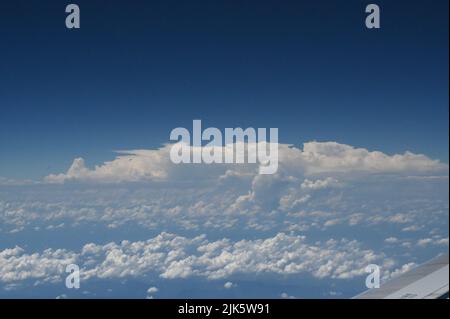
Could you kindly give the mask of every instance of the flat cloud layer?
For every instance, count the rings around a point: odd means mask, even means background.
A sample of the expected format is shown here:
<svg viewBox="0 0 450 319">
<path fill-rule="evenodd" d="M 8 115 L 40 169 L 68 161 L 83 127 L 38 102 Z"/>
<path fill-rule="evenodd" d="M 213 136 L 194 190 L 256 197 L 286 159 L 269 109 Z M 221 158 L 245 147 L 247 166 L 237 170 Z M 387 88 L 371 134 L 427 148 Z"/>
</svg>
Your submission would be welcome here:
<svg viewBox="0 0 450 319">
<path fill-rule="evenodd" d="M 401 173 L 410 172 L 421 173 L 448 172 L 448 165 L 431 159 L 424 155 L 407 152 L 403 154 L 388 155 L 378 151 L 372 151 L 334 142 L 309 142 L 304 144 L 303 150 L 286 144 L 278 144 L 279 154 L 279 171 L 285 171 L 294 176 L 302 174 L 306 176 L 325 173 L 344 173 L 348 174 L 361 172 L 370 173 Z M 166 145 L 156 150 L 143 150 L 121 151 L 115 159 L 104 163 L 92 169 L 86 168 L 83 158 L 76 158 L 66 173 L 48 175 L 44 180 L 50 183 L 62 183 L 68 181 L 123 182 L 174 180 L 185 179 L 187 176 L 191 178 L 220 176 L 229 170 L 238 172 L 242 174 L 256 174 L 256 164 L 173 164 L 170 160 L 170 150 L 173 145 Z M 198 149 L 191 148 L 195 153 Z"/>
</svg>

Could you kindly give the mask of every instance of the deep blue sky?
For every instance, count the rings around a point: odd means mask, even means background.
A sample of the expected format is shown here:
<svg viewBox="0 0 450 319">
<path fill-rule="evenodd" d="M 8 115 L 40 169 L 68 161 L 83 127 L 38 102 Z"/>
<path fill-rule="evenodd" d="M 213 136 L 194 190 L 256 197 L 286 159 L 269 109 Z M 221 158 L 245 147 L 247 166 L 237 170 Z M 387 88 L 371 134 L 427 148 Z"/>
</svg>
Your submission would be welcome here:
<svg viewBox="0 0 450 319">
<path fill-rule="evenodd" d="M 83 156 L 90 166 L 113 157 L 112 150 L 156 147 L 168 141 L 170 131 L 177 126 L 191 127 L 193 119 L 202 119 L 205 126 L 228 127 L 279 127 L 280 142 L 299 144 L 311 140 L 326 141 L 330 140 L 390 153 L 400 153 L 409 150 L 448 162 L 449 123 L 448 92 L 448 1 L 229 1 L 74 1 L 81 7 L 81 30 L 65 29 L 65 7 L 70 1 L 26 1 L 0 2 L 0 176 L 19 178 L 37 178 L 67 169 L 74 157 Z M 364 7 L 369 3 L 380 4 L 382 12 L 380 30 L 366 30 Z"/>
</svg>

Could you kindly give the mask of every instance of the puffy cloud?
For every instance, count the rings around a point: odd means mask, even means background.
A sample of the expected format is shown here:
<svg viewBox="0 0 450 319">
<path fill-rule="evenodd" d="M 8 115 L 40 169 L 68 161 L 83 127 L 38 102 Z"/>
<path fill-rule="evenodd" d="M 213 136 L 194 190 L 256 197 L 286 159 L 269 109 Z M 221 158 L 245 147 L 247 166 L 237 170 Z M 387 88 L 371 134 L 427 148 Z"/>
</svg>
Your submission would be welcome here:
<svg viewBox="0 0 450 319">
<path fill-rule="evenodd" d="M 145 180 L 161 180 L 167 178 L 168 168 L 171 164 L 169 160 L 169 145 L 156 150 L 147 150 L 119 151 L 119 155 L 113 161 L 106 162 L 102 165 L 97 166 L 92 170 L 87 168 L 83 158 L 76 158 L 66 173 L 54 175 L 54 174 L 47 176 L 45 180 L 50 183 L 62 183 L 66 181 L 78 180 L 83 181 L 108 182 L 121 182 L 126 181 L 131 182 Z"/>
<path fill-rule="evenodd" d="M 410 225 L 412 226 L 404 227 L 402 230 L 402 231 L 407 232 L 414 232 L 420 230 L 422 227 L 418 225 Z"/>
<path fill-rule="evenodd" d="M 443 238 L 436 240 L 435 244 L 437 245 L 441 245 L 448 246 L 449 244 L 449 238 Z"/>
<path fill-rule="evenodd" d="M 224 288 L 229 289 L 236 287 L 236 284 L 233 283 L 229 281 L 224 284 Z"/>
<path fill-rule="evenodd" d="M 329 227 L 337 225 L 342 221 L 339 219 L 333 219 L 331 220 L 327 220 L 324 224 L 325 227 Z"/>
<path fill-rule="evenodd" d="M 292 296 L 285 292 L 281 293 L 280 297 L 283 299 L 295 299 L 295 296 Z"/>
<path fill-rule="evenodd" d="M 374 235 L 381 240 L 405 229 L 401 237 L 413 243 L 420 238 L 435 236 L 428 232 L 435 228 L 439 229 L 438 236 L 448 238 L 448 198 L 445 190 L 448 186 L 445 181 L 435 180 L 424 181 L 382 176 L 367 176 L 361 180 L 340 182 L 340 186 L 305 190 L 301 186 L 305 179 L 282 174 L 268 175 L 252 175 L 228 173 L 222 182 L 200 181 L 176 183 L 141 184 L 127 185 L 118 184 L 110 185 L 85 184 L 79 185 L 38 185 L 21 189 L 5 189 L 0 195 L 0 231 L 6 234 L 13 232 L 19 235 L 32 231 L 38 234 L 45 232 L 63 234 L 63 230 L 75 228 L 80 231 L 85 227 L 103 227 L 109 234 L 131 229 L 165 230 L 177 233 L 211 233 L 242 238 L 259 236 L 259 232 L 294 232 L 302 234 L 318 231 L 325 232 L 327 236 L 342 236 L 342 230 L 352 234 L 363 228 L 367 236 Z M 306 178 L 315 184 L 328 179 L 323 178 Z M 413 228 L 416 232 L 405 232 Z M 80 244 L 86 243 L 79 239 Z"/>
<path fill-rule="evenodd" d="M 307 189 L 316 190 L 325 188 L 330 187 L 338 186 L 339 184 L 338 180 L 334 178 L 328 177 L 328 178 L 321 180 L 320 179 L 314 180 L 305 179 L 302 183 L 301 186 L 302 189 Z"/>
<path fill-rule="evenodd" d="M 6 283 L 26 280 L 29 279 L 37 279 L 49 282 L 54 282 L 60 280 L 60 275 L 64 272 L 66 265 L 76 262 L 76 254 L 62 249 L 47 249 L 40 253 L 26 254 L 22 248 L 17 246 L 14 248 L 6 249 L 0 252 L 0 282 Z"/>
<path fill-rule="evenodd" d="M 408 263 L 404 264 L 399 268 L 393 269 L 394 270 L 385 269 L 383 273 L 382 280 L 384 282 L 399 276 L 409 271 L 410 271 L 416 267 L 417 267 L 417 264 L 413 262 Z"/>
<path fill-rule="evenodd" d="M 430 245 L 441 246 L 448 246 L 449 242 L 449 239 L 447 238 L 442 238 L 436 237 L 434 238 L 423 238 L 418 240 L 417 243 L 418 246 L 425 247 Z"/>
<path fill-rule="evenodd" d="M 398 238 L 394 237 L 389 237 L 384 240 L 386 243 L 393 244 L 397 243 L 399 241 Z"/>
<path fill-rule="evenodd" d="M 397 154 L 390 156 L 378 151 L 372 151 L 362 148 L 356 148 L 352 146 L 333 142 L 312 142 L 304 144 L 301 158 L 305 161 L 306 171 L 310 173 L 333 172 L 365 171 L 372 172 L 390 172 L 413 171 L 423 172 L 441 170 L 448 170 L 448 165 L 443 164 L 436 160 L 432 160 L 424 155 L 407 152 L 403 154 Z"/>
<path fill-rule="evenodd" d="M 152 286 L 153 287 L 148 288 L 147 293 L 149 294 L 153 294 L 159 291 L 160 290 L 156 287 Z"/>
<path fill-rule="evenodd" d="M 443 172 L 448 175 L 448 165 L 431 159 L 424 155 L 407 152 L 403 154 L 388 155 L 378 151 L 372 151 L 334 142 L 307 142 L 301 149 L 285 144 L 278 144 L 279 154 L 279 170 L 283 171 L 292 176 L 307 176 L 319 174 L 356 173 L 430 173 Z M 45 181 L 51 183 L 62 183 L 68 181 L 123 182 L 177 180 L 188 178 L 193 179 L 200 177 L 205 178 L 220 177 L 237 170 L 241 174 L 257 174 L 256 164 L 203 164 L 199 165 L 185 164 L 173 164 L 170 160 L 170 150 L 173 143 L 154 150 L 142 150 L 120 151 L 118 156 L 113 160 L 106 162 L 92 169 L 86 168 L 83 158 L 76 158 L 67 173 L 53 174 L 46 177 Z M 305 181 L 303 187 L 310 188 L 322 188 L 334 183 L 332 179 L 313 182 Z M 249 149 L 253 149 L 252 145 L 248 145 Z"/>
<path fill-rule="evenodd" d="M 55 281 L 63 270 L 61 264 L 76 261 L 81 267 L 83 280 L 137 277 L 149 274 L 165 279 L 198 277 L 212 279 L 230 279 L 240 275 L 267 274 L 291 275 L 308 274 L 318 278 L 354 278 L 363 274 L 364 266 L 373 262 L 384 266 L 388 275 L 393 268 L 392 260 L 384 257 L 395 249 L 394 255 L 404 263 L 417 245 L 425 245 L 428 251 L 440 251 L 448 242 L 448 178 L 436 178 L 441 173 L 447 176 L 448 166 L 420 155 L 386 155 L 340 144 L 311 142 L 304 145 L 303 149 L 280 144 L 279 172 L 272 175 L 259 175 L 255 165 L 174 165 L 168 159 L 169 145 L 156 150 L 122 152 L 116 159 L 91 169 L 87 167 L 82 159 L 77 159 L 65 174 L 47 176 L 47 181 L 63 185 L 42 184 L 23 186 L 3 186 L 0 195 L 0 235 L 7 236 L 52 235 L 66 237 L 74 230 L 90 237 L 70 238 L 82 247 L 79 252 L 50 250 L 28 253 L 19 248 L 4 251 L 0 263 L 0 282 L 11 287 L 22 280 Z M 95 235 L 89 235 L 93 228 L 102 230 L 115 241 L 105 245 L 95 243 Z M 120 241 L 125 232 L 136 231 L 135 241 Z M 391 235 L 403 231 L 396 245 L 382 245 L 395 242 Z M 147 233 L 158 234 L 162 230 L 168 231 L 147 241 Z M 329 241 L 309 241 L 305 239 L 336 238 Z M 431 178 L 420 178 L 420 174 L 433 174 Z M 354 235 L 359 241 L 341 238 Z M 65 183 L 70 181 L 93 182 L 89 183 Z M 120 182 L 151 182 L 126 184 Z"/>
<path fill-rule="evenodd" d="M 270 273 L 284 275 L 306 273 L 318 278 L 330 278 L 347 279 L 362 275 L 366 265 L 375 262 L 386 264 L 385 256 L 363 248 L 357 241 L 344 239 L 322 242 L 308 243 L 304 236 L 296 236 L 280 233 L 272 237 L 261 239 L 232 241 L 226 238 L 210 242 L 204 235 L 191 238 L 183 237 L 168 233 L 163 233 L 146 241 L 123 241 L 119 244 L 112 242 L 104 245 L 86 244 L 79 253 L 59 249 L 55 250 L 47 249 L 40 253 L 28 254 L 20 247 L 0 251 L 0 282 L 8 283 L 28 279 L 37 279 L 45 281 L 54 281 L 59 280 L 67 264 L 76 263 L 80 266 L 80 274 L 83 281 L 92 278 L 112 278 L 139 277 L 152 272 L 165 279 L 184 278 L 195 276 L 205 277 L 209 279 L 221 279 L 237 274 L 259 274 Z M 148 293 L 155 293 L 158 289 L 152 286 Z M 233 284 L 226 283 L 230 288 Z"/>
<path fill-rule="evenodd" d="M 418 239 L 417 245 L 420 246 L 424 247 L 429 245 L 433 243 L 433 239 L 431 238 L 424 238 L 419 240 Z"/>
</svg>

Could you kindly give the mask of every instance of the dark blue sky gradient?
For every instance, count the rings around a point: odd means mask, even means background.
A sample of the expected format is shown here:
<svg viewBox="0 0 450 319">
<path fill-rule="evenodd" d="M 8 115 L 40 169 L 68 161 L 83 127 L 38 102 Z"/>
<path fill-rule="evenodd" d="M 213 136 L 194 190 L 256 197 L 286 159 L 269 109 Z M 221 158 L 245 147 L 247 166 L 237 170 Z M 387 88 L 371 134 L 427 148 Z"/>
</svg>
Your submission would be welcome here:
<svg viewBox="0 0 450 319">
<path fill-rule="evenodd" d="M 67 30 L 64 26 L 66 1 L 1 1 L 0 6 L 0 176 L 19 178 L 37 178 L 67 169 L 74 157 L 83 156 L 89 166 L 114 157 L 113 150 L 156 147 L 168 141 L 170 131 L 177 126 L 191 127 L 193 119 L 202 119 L 204 126 L 227 127 L 279 127 L 280 142 L 298 144 L 311 140 L 339 142 L 393 154 L 409 150 L 448 162 L 449 124 L 448 91 L 448 1 L 211 1 L 77 1 L 81 9 L 81 30 Z M 379 4 L 382 10 L 380 30 L 366 30 L 364 7 L 371 2 Z"/>
</svg>

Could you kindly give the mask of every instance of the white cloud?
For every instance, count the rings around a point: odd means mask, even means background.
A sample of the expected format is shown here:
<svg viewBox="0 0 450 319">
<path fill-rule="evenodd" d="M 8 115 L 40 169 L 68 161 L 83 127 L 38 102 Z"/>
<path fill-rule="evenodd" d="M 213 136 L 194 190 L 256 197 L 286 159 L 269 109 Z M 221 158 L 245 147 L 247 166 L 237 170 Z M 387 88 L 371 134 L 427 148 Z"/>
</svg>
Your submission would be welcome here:
<svg viewBox="0 0 450 319">
<path fill-rule="evenodd" d="M 238 274 L 259 274 L 270 273 L 284 275 L 306 273 L 318 278 L 330 278 L 347 279 L 362 275 L 367 264 L 375 262 L 386 264 L 385 256 L 363 248 L 357 241 L 344 239 L 338 240 L 329 240 L 325 242 L 308 243 L 305 237 L 288 235 L 280 233 L 272 237 L 261 239 L 232 241 L 226 238 L 214 241 L 208 241 L 204 235 L 188 238 L 167 233 L 163 233 L 147 241 L 123 241 L 119 244 L 111 242 L 105 245 L 86 244 L 80 253 L 64 250 L 47 249 L 40 253 L 28 254 L 20 247 L 0 251 L 0 282 L 10 283 L 27 279 L 37 279 L 45 281 L 59 281 L 67 264 L 76 263 L 80 266 L 80 274 L 83 281 L 92 278 L 114 278 L 137 277 L 152 273 L 166 279 L 185 278 L 195 276 L 205 277 L 209 279 L 221 279 Z M 157 287 L 150 287 L 149 293 L 157 293 Z M 227 282 L 224 287 L 230 286 Z"/>
<path fill-rule="evenodd" d="M 283 171 L 292 176 L 308 176 L 317 174 L 332 173 L 401 173 L 406 172 L 419 174 L 442 172 L 448 174 L 448 165 L 431 159 L 424 155 L 407 152 L 403 154 L 388 155 L 378 151 L 372 151 L 334 142 L 309 142 L 304 144 L 303 150 L 286 144 L 279 144 L 279 170 Z M 179 180 L 187 177 L 193 179 L 199 176 L 203 178 L 219 177 L 236 170 L 244 174 L 257 174 L 257 169 L 255 164 L 214 164 L 208 165 L 172 164 L 169 157 L 171 145 L 166 145 L 158 149 L 152 150 L 142 150 L 120 151 L 118 156 L 113 160 L 106 162 L 92 169 L 86 168 L 83 158 L 76 158 L 66 173 L 48 175 L 44 180 L 50 183 L 62 183 L 68 181 L 111 182 L 158 181 L 165 180 Z M 304 187 L 315 188 L 325 187 L 333 181 L 325 179 L 325 181 L 305 182 Z"/>
<path fill-rule="evenodd" d="M 325 227 L 329 227 L 337 225 L 342 221 L 339 219 L 330 219 L 332 220 L 327 220 L 324 224 Z"/>
<path fill-rule="evenodd" d="M 449 238 L 442 238 L 435 241 L 436 246 L 437 245 L 439 245 L 448 246 L 449 244 Z"/>
<path fill-rule="evenodd" d="M 20 180 L 3 177 L 0 176 L 0 186 L 17 186 L 32 185 L 39 184 L 39 182 L 27 179 Z"/>
<path fill-rule="evenodd" d="M 229 281 L 224 284 L 224 288 L 229 289 L 236 287 L 236 284 L 233 283 Z"/>
<path fill-rule="evenodd" d="M 391 172 L 414 171 L 423 172 L 439 170 L 448 170 L 448 165 L 443 164 L 436 160 L 432 160 L 424 155 L 407 152 L 403 154 L 397 154 L 390 156 L 378 151 L 372 151 L 362 148 L 356 148 L 352 146 L 333 142 L 312 142 L 304 144 L 303 152 L 301 152 L 301 157 L 305 162 L 306 171 L 310 173 L 331 172 L 366 171 L 371 172 Z"/>
<path fill-rule="evenodd" d="M 420 155 L 407 154 L 390 156 L 340 144 L 311 142 L 302 149 L 280 144 L 280 164 L 278 174 L 260 176 L 252 165 L 175 165 L 168 162 L 168 145 L 156 150 L 123 152 L 115 159 L 91 169 L 80 159 L 76 159 L 67 173 L 48 176 L 47 182 L 63 183 L 71 181 L 92 182 L 72 185 L 49 185 L 44 183 L 25 187 L 3 187 L 0 196 L 0 233 L 6 236 L 24 236 L 27 230 L 38 236 L 48 231 L 63 237 L 66 229 L 83 232 L 88 227 L 99 227 L 117 240 L 106 245 L 86 242 L 83 236 L 76 240 L 82 248 L 79 252 L 53 249 L 30 253 L 18 248 L 3 251 L 0 260 L 0 282 L 9 286 L 26 279 L 57 281 L 63 270 L 61 264 L 78 261 L 85 280 L 135 277 L 151 274 L 164 279 L 198 277 L 210 279 L 230 279 L 237 275 L 272 274 L 289 275 L 308 274 L 317 278 L 351 279 L 364 274 L 364 266 L 373 262 L 385 265 L 387 275 L 393 268 L 383 249 L 406 262 L 405 257 L 418 245 L 437 250 L 448 244 L 448 184 L 445 179 L 435 177 L 441 172 L 447 177 L 448 166 Z M 155 235 L 163 229 L 183 236 L 163 233 L 149 240 L 119 241 L 125 232 L 143 229 Z M 412 175 L 432 174 L 433 178 L 408 178 Z M 309 242 L 306 238 L 336 238 L 331 240 Z M 404 229 L 401 240 L 389 236 Z M 156 183 L 120 184 L 131 181 L 152 181 Z M 358 236 L 358 241 L 343 238 L 348 234 Z M 399 245 L 382 245 L 397 241 Z M 137 238 L 145 238 L 139 230 Z"/>
<path fill-rule="evenodd" d="M 398 238 L 394 237 L 389 237 L 385 239 L 385 242 L 391 244 L 397 243 L 398 242 Z"/>
<path fill-rule="evenodd" d="M 282 293 L 281 293 L 280 297 L 283 299 L 295 299 L 295 296 L 289 295 L 288 293 L 284 292 Z"/>
<path fill-rule="evenodd" d="M 399 268 L 392 271 L 384 278 L 384 280 L 391 279 L 399 276 L 417 267 L 417 264 L 412 262 L 403 265 Z"/>
<path fill-rule="evenodd" d="M 429 245 L 433 243 L 433 239 L 431 238 L 425 238 L 418 240 L 417 245 L 424 247 Z"/>
<path fill-rule="evenodd" d="M 67 172 L 63 174 L 51 175 L 47 176 L 45 180 L 50 183 L 61 183 L 74 180 L 84 181 L 105 182 L 129 182 L 147 180 L 162 180 L 167 178 L 168 170 L 168 166 L 171 164 L 169 160 L 169 145 L 156 150 L 147 150 L 119 151 L 119 155 L 113 160 L 96 167 L 92 170 L 87 168 L 83 158 L 76 158 Z"/>
<path fill-rule="evenodd" d="M 152 286 L 153 287 L 148 288 L 147 293 L 149 294 L 153 294 L 158 292 L 160 290 L 156 287 Z"/>
<path fill-rule="evenodd" d="M 438 238 L 423 238 L 418 240 L 417 243 L 418 246 L 425 247 L 430 245 L 441 246 L 448 246 L 449 242 L 449 239 L 447 238 L 442 238 L 436 237 Z"/>
<path fill-rule="evenodd" d="M 402 230 L 402 231 L 407 232 L 415 232 L 421 229 L 423 227 L 416 225 L 410 225 L 412 226 L 404 227 Z"/>
<path fill-rule="evenodd" d="M 334 187 L 339 185 L 339 181 L 334 178 L 328 177 L 328 178 L 321 180 L 320 179 L 314 180 L 305 179 L 302 183 L 301 186 L 302 189 L 307 189 L 316 190 L 325 188 L 330 187 Z"/>
<path fill-rule="evenodd" d="M 76 254 L 70 252 L 62 249 L 47 249 L 40 253 L 26 254 L 22 248 L 16 246 L 15 248 L 7 249 L 0 251 L 0 282 L 4 282 L 6 283 L 30 279 L 40 279 L 44 281 L 54 282 L 60 279 L 60 274 L 64 272 L 66 265 L 76 262 Z"/>
</svg>

